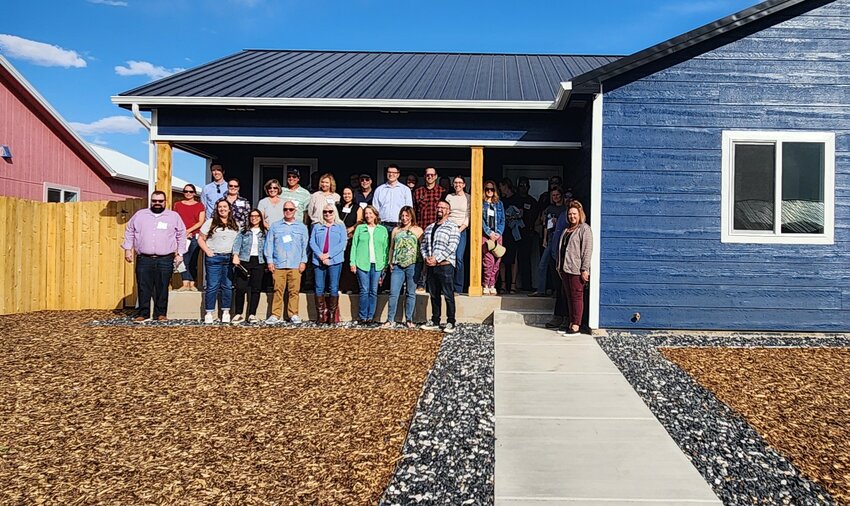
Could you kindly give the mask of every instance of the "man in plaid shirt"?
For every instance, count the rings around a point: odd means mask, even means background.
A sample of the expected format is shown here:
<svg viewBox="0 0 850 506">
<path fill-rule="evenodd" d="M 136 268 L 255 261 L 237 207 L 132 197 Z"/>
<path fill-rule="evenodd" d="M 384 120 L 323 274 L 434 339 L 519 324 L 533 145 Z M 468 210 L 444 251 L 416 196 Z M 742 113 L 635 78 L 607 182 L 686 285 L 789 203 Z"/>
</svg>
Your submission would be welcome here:
<svg viewBox="0 0 850 506">
<path fill-rule="evenodd" d="M 455 256 L 460 236 L 459 230 L 456 224 L 448 219 L 451 208 L 447 202 L 441 200 L 436 207 L 436 221 L 427 227 L 421 238 L 421 252 L 425 265 L 429 268 L 428 284 L 432 313 L 432 320 L 421 328 L 428 330 L 436 330 L 440 329 L 441 309 L 440 295 L 444 297 L 446 303 L 447 323 L 442 330 L 447 333 L 454 333 L 455 323 L 455 303 L 454 282 Z"/>
<path fill-rule="evenodd" d="M 446 192 L 442 187 L 437 184 L 438 178 L 437 170 L 433 167 L 427 167 L 424 174 L 425 185 L 417 188 L 413 191 L 413 198 L 418 226 L 424 228 L 436 221 L 436 213 L 437 203 L 445 199 Z M 426 276 L 427 272 L 421 261 L 416 264 L 414 276 L 418 291 L 423 294 L 426 283 Z"/>
</svg>

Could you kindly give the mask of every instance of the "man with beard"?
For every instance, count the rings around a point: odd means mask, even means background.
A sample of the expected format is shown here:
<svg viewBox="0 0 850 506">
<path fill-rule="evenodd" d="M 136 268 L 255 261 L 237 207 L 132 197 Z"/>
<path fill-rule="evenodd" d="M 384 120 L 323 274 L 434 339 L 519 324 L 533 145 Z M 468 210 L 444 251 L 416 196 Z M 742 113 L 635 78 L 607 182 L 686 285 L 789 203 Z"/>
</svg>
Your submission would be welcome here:
<svg viewBox="0 0 850 506">
<path fill-rule="evenodd" d="M 449 219 L 451 208 L 447 202 L 442 201 L 437 204 L 436 216 L 437 221 L 427 227 L 421 238 L 421 253 L 425 263 L 429 270 L 428 283 L 432 313 L 432 319 L 421 328 L 425 330 L 436 330 L 440 329 L 441 309 L 440 295 L 444 297 L 446 304 L 447 323 L 443 329 L 444 333 L 452 333 L 455 329 L 455 307 L 454 274 L 456 258 L 456 252 L 460 236 L 458 226 Z"/>
<path fill-rule="evenodd" d="M 168 285 L 174 269 L 174 265 L 182 261 L 182 255 L 186 250 L 186 228 L 179 214 L 165 208 L 166 196 L 163 191 L 155 191 L 151 195 L 149 208 L 139 210 L 129 221 L 126 228 L 122 247 L 125 251 L 125 259 L 129 264 L 136 260 L 136 278 L 138 290 L 138 311 L 134 321 L 143 322 L 151 319 L 151 298 L 154 302 L 153 319 L 163 321 L 167 319 L 168 293 Z"/>
</svg>

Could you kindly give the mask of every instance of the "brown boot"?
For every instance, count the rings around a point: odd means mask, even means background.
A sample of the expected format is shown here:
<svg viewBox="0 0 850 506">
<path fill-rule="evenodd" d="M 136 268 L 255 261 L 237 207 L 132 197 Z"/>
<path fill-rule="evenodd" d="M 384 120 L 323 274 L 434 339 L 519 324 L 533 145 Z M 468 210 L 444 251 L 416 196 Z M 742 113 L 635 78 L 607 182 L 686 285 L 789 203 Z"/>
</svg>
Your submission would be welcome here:
<svg viewBox="0 0 850 506">
<path fill-rule="evenodd" d="M 327 310 L 324 295 L 315 295 L 315 301 L 317 317 L 316 318 L 316 324 L 323 324 L 327 323 Z"/>
<path fill-rule="evenodd" d="M 338 295 L 336 296 L 327 296 L 327 302 L 328 316 L 327 323 L 332 324 L 337 324 L 340 322 L 339 307 L 338 303 L 339 299 Z"/>
</svg>

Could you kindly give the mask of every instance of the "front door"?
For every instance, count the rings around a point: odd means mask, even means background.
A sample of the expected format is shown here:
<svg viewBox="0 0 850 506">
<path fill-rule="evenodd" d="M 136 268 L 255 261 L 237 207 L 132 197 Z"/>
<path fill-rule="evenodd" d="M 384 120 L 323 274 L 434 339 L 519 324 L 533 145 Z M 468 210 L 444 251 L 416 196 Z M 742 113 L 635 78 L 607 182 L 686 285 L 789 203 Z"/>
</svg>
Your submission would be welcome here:
<svg viewBox="0 0 850 506">
<path fill-rule="evenodd" d="M 298 169 L 301 176 L 301 186 L 308 188 L 313 174 L 317 171 L 318 163 L 317 159 L 313 158 L 308 159 L 304 158 L 254 158 L 253 185 L 253 198 L 252 202 L 256 206 L 260 199 L 266 197 L 264 189 L 266 182 L 272 179 L 277 179 L 281 185 L 286 186 L 286 175 L 288 170 L 293 168 Z"/>
</svg>

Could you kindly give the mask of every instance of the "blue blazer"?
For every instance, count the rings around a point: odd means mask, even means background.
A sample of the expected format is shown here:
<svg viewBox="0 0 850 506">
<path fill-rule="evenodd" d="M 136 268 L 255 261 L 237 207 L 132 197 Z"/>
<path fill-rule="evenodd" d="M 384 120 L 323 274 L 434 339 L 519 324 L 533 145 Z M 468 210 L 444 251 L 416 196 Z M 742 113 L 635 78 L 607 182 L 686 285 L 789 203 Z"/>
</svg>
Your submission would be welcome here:
<svg viewBox="0 0 850 506">
<path fill-rule="evenodd" d="M 505 225 L 505 215 L 503 203 L 499 201 L 494 204 L 486 201 L 483 204 L 482 212 L 483 224 L 483 231 L 485 238 L 493 231 L 503 236 Z M 495 213 L 495 228 L 491 229 L 488 225 L 488 209 L 494 209 Z"/>
<path fill-rule="evenodd" d="M 323 264 L 319 257 L 323 251 L 326 237 L 330 232 L 329 248 L 328 252 L 331 266 L 344 262 L 344 254 L 347 242 L 347 232 L 345 226 L 340 223 L 336 223 L 330 227 L 324 224 L 315 224 L 312 231 L 309 244 L 312 255 L 312 263 L 318 266 Z"/>
</svg>

